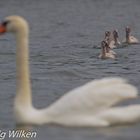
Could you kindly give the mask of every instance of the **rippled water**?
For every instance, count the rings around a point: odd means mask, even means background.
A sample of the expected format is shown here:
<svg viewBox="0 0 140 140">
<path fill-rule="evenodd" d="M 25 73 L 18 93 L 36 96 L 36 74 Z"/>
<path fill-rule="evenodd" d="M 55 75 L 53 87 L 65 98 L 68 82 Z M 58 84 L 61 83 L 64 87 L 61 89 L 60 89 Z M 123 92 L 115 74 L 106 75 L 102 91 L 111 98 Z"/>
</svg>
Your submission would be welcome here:
<svg viewBox="0 0 140 140">
<path fill-rule="evenodd" d="M 138 0 L 80 0 L 33 0 L 12 0 L 0 0 L 0 19 L 2 19 L 6 16 L 14 14 L 24 16 L 29 21 L 30 27 L 30 55 L 33 95 L 33 102 L 35 106 L 39 108 L 46 107 L 61 96 L 68 91 L 93 79 L 109 76 L 121 76 L 128 79 L 140 89 L 139 83 L 140 75 L 140 68 L 139 64 L 140 52 L 140 45 L 124 48 L 120 48 L 115 50 L 118 54 L 118 59 L 114 60 L 101 60 L 97 58 L 100 51 L 92 46 L 99 44 L 104 35 L 104 30 L 112 30 L 115 28 L 119 29 L 120 38 L 124 38 L 124 29 L 127 24 L 133 28 L 133 34 L 140 39 L 140 1 Z M 58 126 L 42 125 L 44 126 L 33 126 L 33 130 L 38 132 L 36 139 L 41 140 L 95 140 L 133 140 L 131 139 L 139 140 L 140 136 L 139 132 L 140 128 L 140 122 L 139 124 L 126 126 L 105 128 L 66 128 Z M 0 97 L 0 130 L 7 130 L 14 129 L 16 125 L 13 118 L 13 101 L 15 94 L 16 84 L 15 77 L 15 41 L 12 35 L 0 36 L 0 90 L 1 88 Z M 132 103 L 140 103 L 138 99 L 137 101 L 132 101 Z"/>
</svg>

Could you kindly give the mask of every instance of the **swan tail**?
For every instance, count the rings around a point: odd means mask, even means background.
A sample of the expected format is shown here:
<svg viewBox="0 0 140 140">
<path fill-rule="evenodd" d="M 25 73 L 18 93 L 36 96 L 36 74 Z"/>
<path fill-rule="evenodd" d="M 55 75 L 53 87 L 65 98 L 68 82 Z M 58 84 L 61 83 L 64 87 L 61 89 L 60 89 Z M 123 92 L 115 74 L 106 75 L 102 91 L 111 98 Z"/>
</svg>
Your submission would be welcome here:
<svg viewBox="0 0 140 140">
<path fill-rule="evenodd" d="M 101 114 L 96 115 L 100 118 L 108 122 L 108 124 L 112 125 L 125 124 L 135 123 L 139 121 L 140 121 L 140 105 L 128 105 L 130 106 L 118 107 L 110 108 L 110 109 L 100 113 Z"/>
<path fill-rule="evenodd" d="M 54 121 L 53 119 L 52 123 L 66 126 L 71 127 L 75 126 L 76 127 L 106 127 L 110 125 L 107 121 L 99 118 L 94 117 L 96 116 L 91 115 L 87 116 L 89 115 L 78 116 L 79 115 L 75 116 L 71 116 L 64 118 L 66 117 L 60 117 L 59 119 L 59 117 Z"/>
<path fill-rule="evenodd" d="M 83 114 L 90 112 L 95 113 L 95 114 L 100 111 L 107 109 L 120 102 L 127 99 L 136 98 L 138 94 L 137 89 L 132 85 L 127 83 L 127 81 L 121 78 L 104 78 L 100 80 L 95 80 L 88 83 L 69 92 L 63 96 L 57 101 L 47 108 L 47 112 L 49 111 L 50 114 L 53 114 L 53 116 L 72 113 L 74 115 L 78 114 L 78 112 L 82 113 Z"/>
</svg>

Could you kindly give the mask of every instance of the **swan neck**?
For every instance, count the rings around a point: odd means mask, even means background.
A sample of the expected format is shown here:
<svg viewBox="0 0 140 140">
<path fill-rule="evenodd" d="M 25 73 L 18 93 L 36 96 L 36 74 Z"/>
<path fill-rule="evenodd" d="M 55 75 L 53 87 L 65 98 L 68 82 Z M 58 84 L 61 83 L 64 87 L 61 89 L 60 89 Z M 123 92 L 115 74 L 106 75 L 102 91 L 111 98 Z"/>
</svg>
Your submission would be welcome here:
<svg viewBox="0 0 140 140">
<path fill-rule="evenodd" d="M 104 47 L 102 47 L 102 56 L 105 57 L 106 53 L 106 48 Z"/>
<path fill-rule="evenodd" d="M 16 35 L 17 55 L 16 55 L 17 77 L 17 90 L 16 103 L 21 104 L 28 106 L 31 106 L 31 101 L 32 103 L 31 98 L 32 98 L 31 95 L 31 89 L 29 73 L 29 56 L 28 39 L 28 32 L 26 31 L 21 32 L 23 31 L 16 33 Z"/>
<path fill-rule="evenodd" d="M 118 40 L 118 38 L 119 37 L 115 36 L 114 37 L 115 44 L 117 44 Z"/>
<path fill-rule="evenodd" d="M 128 32 L 126 32 L 126 42 L 129 42 L 130 38 L 129 40 L 130 36 L 130 33 Z"/>
</svg>

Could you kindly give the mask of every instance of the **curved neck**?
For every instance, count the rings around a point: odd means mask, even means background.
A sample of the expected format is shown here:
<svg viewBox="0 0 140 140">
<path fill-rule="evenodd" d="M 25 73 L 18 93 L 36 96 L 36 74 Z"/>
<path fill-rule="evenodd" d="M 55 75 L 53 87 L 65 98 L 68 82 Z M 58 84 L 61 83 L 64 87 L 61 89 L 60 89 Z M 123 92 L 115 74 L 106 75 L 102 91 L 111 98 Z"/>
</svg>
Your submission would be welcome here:
<svg viewBox="0 0 140 140">
<path fill-rule="evenodd" d="M 23 31 L 16 33 L 16 35 L 17 49 L 16 47 L 17 51 L 16 59 L 17 73 L 17 94 L 15 102 L 18 104 L 22 105 L 31 106 L 32 102 L 31 91 L 30 79 L 29 74 L 29 59 L 28 36 L 28 31 Z"/>
</svg>

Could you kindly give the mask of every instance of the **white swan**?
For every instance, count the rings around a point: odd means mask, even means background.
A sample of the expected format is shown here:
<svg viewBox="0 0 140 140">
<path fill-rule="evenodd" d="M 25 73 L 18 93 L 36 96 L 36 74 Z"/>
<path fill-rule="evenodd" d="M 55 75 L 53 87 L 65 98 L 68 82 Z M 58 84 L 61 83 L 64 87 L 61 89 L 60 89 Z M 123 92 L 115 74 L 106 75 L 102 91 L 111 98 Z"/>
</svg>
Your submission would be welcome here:
<svg viewBox="0 0 140 140">
<path fill-rule="evenodd" d="M 89 127 L 89 126 L 93 127 L 98 126 L 109 126 L 113 124 L 119 124 L 130 123 L 135 122 L 140 120 L 140 105 L 132 105 L 124 107 L 112 107 L 117 103 L 124 100 L 137 97 L 137 89 L 133 86 L 129 84 L 124 80 L 120 78 L 106 78 L 99 80 L 92 81 L 84 85 L 73 90 L 66 94 L 61 98 L 47 108 L 39 110 L 34 108 L 32 104 L 31 88 L 30 81 L 29 73 L 28 50 L 28 25 L 26 21 L 22 17 L 16 16 L 8 16 L 3 22 L 0 26 L 0 32 L 1 34 L 5 32 L 11 32 L 15 34 L 17 45 L 17 91 L 15 99 L 14 110 L 17 123 L 22 124 L 36 124 L 36 125 L 48 123 L 54 123 L 67 126 Z"/>
<path fill-rule="evenodd" d="M 126 37 L 122 42 L 125 44 L 139 44 L 139 40 L 135 37 L 131 35 L 130 36 L 131 31 L 130 27 L 127 26 L 125 29 L 126 33 Z"/>
</svg>

